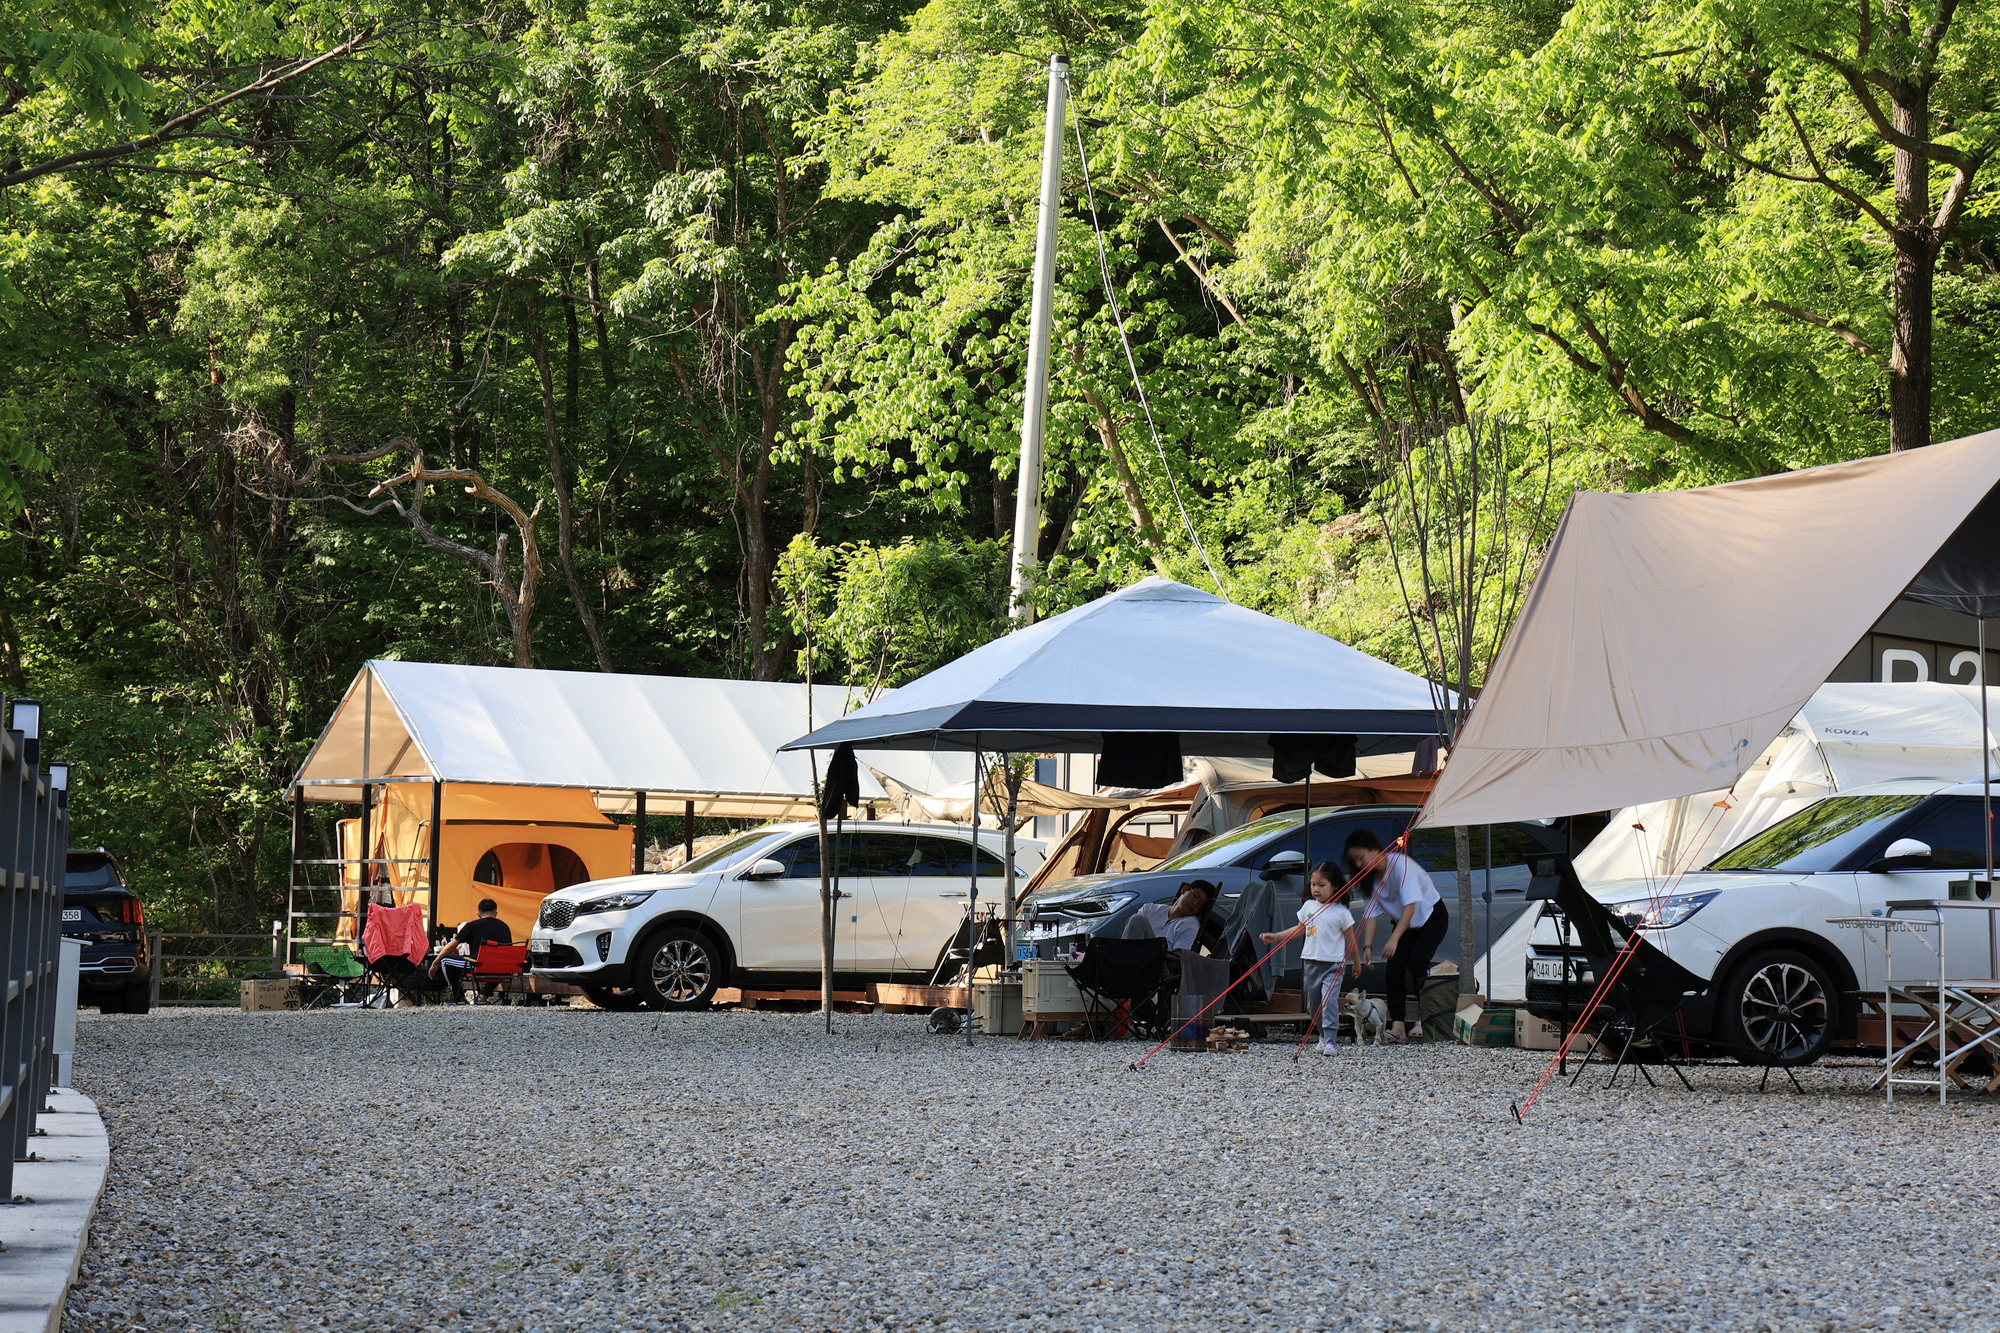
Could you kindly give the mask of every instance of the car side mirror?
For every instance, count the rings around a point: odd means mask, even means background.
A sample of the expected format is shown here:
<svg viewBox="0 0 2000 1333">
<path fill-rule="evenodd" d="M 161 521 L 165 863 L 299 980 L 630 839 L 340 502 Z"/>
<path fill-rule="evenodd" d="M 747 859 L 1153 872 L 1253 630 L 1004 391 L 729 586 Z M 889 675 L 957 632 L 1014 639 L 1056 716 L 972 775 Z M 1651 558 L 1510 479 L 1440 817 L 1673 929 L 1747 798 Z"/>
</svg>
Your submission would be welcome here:
<svg viewBox="0 0 2000 1333">
<path fill-rule="evenodd" d="M 765 880 L 781 878 L 786 874 L 786 867 L 784 863 L 775 859 L 765 858 L 754 862 L 740 877 L 747 880 Z"/>
<path fill-rule="evenodd" d="M 1291 850 L 1276 852 L 1264 866 L 1265 876 L 1285 876 L 1302 872 L 1305 866 L 1305 858 L 1301 852 Z"/>
<path fill-rule="evenodd" d="M 1872 873 L 1882 873 L 1931 868 L 1932 848 L 1921 841 L 1910 838 L 1902 838 L 1894 841 L 1886 848 L 1883 856 L 1867 868 Z"/>
</svg>

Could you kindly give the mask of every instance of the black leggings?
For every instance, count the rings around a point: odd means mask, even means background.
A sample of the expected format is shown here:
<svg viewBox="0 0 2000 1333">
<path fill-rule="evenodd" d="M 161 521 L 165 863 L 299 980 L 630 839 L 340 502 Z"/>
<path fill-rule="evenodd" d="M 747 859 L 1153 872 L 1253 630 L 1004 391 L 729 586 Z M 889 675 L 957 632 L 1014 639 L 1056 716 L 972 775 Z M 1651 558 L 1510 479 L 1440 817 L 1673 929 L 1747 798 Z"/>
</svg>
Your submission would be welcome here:
<svg viewBox="0 0 2000 1333">
<path fill-rule="evenodd" d="M 1435 905 L 1423 925 L 1408 929 L 1398 943 L 1394 956 L 1386 960 L 1386 983 L 1389 1015 L 1392 1021 L 1415 1023 L 1420 1021 L 1419 1000 L 1422 986 L 1432 964 L 1433 956 L 1446 934 L 1450 916 L 1441 902 Z"/>
</svg>

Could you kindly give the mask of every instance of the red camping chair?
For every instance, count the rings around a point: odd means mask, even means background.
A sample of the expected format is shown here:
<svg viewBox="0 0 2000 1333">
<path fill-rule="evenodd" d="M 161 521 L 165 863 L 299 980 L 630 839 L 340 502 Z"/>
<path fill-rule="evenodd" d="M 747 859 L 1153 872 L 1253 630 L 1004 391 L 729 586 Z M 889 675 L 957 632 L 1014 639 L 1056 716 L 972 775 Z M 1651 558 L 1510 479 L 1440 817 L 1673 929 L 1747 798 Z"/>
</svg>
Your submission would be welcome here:
<svg viewBox="0 0 2000 1333">
<path fill-rule="evenodd" d="M 483 983 L 503 983 L 509 978 L 518 976 L 526 972 L 528 947 L 526 943 L 507 945 L 488 943 L 480 948 L 472 970 L 467 979 L 469 986 L 468 994 L 476 1004 L 483 993 Z"/>
</svg>

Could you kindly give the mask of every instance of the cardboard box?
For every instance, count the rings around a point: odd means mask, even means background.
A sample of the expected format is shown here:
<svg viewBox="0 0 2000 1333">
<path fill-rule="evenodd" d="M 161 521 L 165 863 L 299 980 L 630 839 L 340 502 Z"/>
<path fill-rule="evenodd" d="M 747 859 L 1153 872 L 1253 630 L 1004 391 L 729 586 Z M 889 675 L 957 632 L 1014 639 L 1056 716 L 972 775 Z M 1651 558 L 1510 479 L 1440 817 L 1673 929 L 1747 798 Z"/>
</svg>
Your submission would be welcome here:
<svg viewBox="0 0 2000 1333">
<path fill-rule="evenodd" d="M 1516 1012 L 1515 1031 L 1515 1043 L 1518 1048 L 1534 1050 L 1553 1051 L 1561 1047 L 1562 1029 L 1557 1023 L 1541 1018 L 1522 1010 Z"/>
<path fill-rule="evenodd" d="M 240 983 L 240 997 L 241 1011 L 245 1013 L 280 1010 L 295 1010 L 301 1008 L 300 986 L 296 980 L 291 979 L 246 980 Z"/>
<path fill-rule="evenodd" d="M 1468 1005 L 1457 1011 L 1455 1027 L 1457 1039 L 1464 1044 L 1479 1046 L 1513 1046 L 1515 1038 L 1515 1012 L 1508 1008 L 1487 1008 L 1477 1005 Z"/>
</svg>

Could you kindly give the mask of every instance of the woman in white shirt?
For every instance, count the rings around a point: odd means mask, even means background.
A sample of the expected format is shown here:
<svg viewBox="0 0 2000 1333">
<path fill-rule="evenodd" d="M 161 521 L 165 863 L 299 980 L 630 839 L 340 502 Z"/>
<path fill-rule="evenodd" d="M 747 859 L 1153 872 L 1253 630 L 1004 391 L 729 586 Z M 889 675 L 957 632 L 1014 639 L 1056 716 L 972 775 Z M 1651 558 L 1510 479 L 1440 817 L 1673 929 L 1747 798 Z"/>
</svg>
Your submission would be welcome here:
<svg viewBox="0 0 2000 1333">
<path fill-rule="evenodd" d="M 1360 879 L 1361 891 L 1368 895 L 1364 918 L 1362 964 L 1371 963 L 1380 920 L 1392 922 L 1382 953 L 1387 972 L 1386 991 L 1392 1027 L 1386 1039 L 1393 1044 L 1423 1037 L 1418 1000 L 1434 954 L 1448 930 L 1449 918 L 1440 895 L 1424 868 L 1400 850 L 1384 851 L 1378 837 L 1365 829 L 1357 829 L 1345 839 L 1344 858 Z"/>
</svg>

